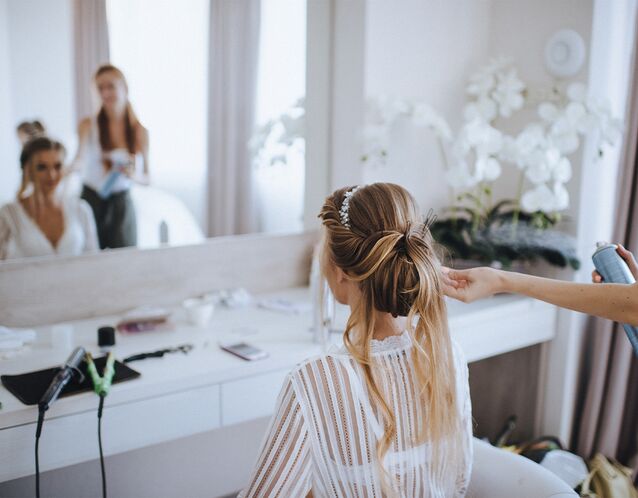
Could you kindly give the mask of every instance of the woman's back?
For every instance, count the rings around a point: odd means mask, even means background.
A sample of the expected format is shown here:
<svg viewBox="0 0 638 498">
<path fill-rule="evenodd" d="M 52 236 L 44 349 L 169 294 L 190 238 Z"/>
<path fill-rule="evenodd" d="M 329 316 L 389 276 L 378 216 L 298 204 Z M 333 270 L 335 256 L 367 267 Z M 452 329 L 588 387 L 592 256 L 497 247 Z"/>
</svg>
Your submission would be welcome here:
<svg viewBox="0 0 638 498">
<path fill-rule="evenodd" d="M 314 496 L 348 498 L 392 496 L 449 498 L 465 496 L 471 463 L 471 414 L 466 365 L 449 335 L 440 264 L 429 228 L 430 220 L 423 217 L 414 198 L 400 185 L 380 183 L 339 189 L 327 198 L 320 213 L 323 229 L 321 252 L 321 271 L 336 300 L 351 310 L 344 332 L 344 349 L 306 362 L 289 374 L 246 496 L 305 496 L 311 491 Z"/>
<path fill-rule="evenodd" d="M 306 361 L 288 376 L 278 402 L 277 409 L 249 486 L 243 496 L 269 496 L 304 497 L 311 490 L 315 497 L 384 497 L 381 470 L 377 462 L 377 444 L 384 432 L 381 413 L 371 405 L 362 369 L 352 356 L 344 349 Z M 431 448 L 428 442 L 418 442 L 418 423 L 427 424 L 428 413 L 419 396 L 420 384 L 417 379 L 412 358 L 413 346 L 409 333 L 405 333 L 378 341 L 371 341 L 372 372 L 383 395 L 396 417 L 396 436 L 384 458 L 383 468 L 392 479 L 396 497 L 445 497 L 464 496 L 470 476 L 471 454 L 471 413 L 466 364 L 458 347 L 454 346 L 457 404 L 463 429 L 461 462 L 442 470 L 443 480 L 431 472 Z M 440 441 L 440 454 L 448 454 L 445 441 Z"/>
</svg>

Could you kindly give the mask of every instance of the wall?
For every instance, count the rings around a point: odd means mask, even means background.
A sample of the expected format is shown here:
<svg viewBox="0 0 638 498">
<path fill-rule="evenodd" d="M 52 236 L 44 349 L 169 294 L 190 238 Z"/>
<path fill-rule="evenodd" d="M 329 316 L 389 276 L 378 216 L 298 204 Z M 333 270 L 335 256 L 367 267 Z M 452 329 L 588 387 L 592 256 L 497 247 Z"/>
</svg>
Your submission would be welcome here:
<svg viewBox="0 0 638 498">
<path fill-rule="evenodd" d="M 9 0 L 0 0 L 0 180 L 0 205 L 15 195 L 20 179 L 19 169 L 17 161 L 18 152 L 17 141 L 15 137 L 11 97 L 11 67 L 9 41 L 9 25 L 8 10 Z"/>
<path fill-rule="evenodd" d="M 530 2 L 523 0 L 492 0 L 491 15 L 492 22 L 490 31 L 489 48 L 491 55 L 506 55 L 518 61 L 519 75 L 533 89 L 537 91 L 549 88 L 558 81 L 545 70 L 544 57 L 545 42 L 557 31 L 566 28 L 575 30 L 583 37 L 587 51 L 587 57 L 579 73 L 570 79 L 587 83 L 593 7 L 593 0 L 546 0 Z M 573 220 L 579 212 L 579 195 L 583 156 L 582 148 L 571 156 L 573 171 L 573 178 L 568 186 L 571 202 L 570 208 L 565 213 L 568 220 Z M 511 130 L 520 130 L 523 119 L 537 119 L 536 108 L 540 100 L 534 99 L 530 104 L 531 108 L 521 112 L 520 119 L 511 119 Z M 503 178 L 500 191 L 505 194 L 515 192 L 518 176 L 511 168 Z M 577 228 L 573 222 L 568 221 L 565 228 L 575 235 Z"/>
<path fill-rule="evenodd" d="M 484 0 L 476 2 L 457 0 L 446 2 L 407 0 L 392 3 L 372 0 L 367 4 L 365 88 L 367 97 L 381 95 L 424 99 L 448 120 L 453 130 L 459 129 L 466 98 L 465 89 L 469 76 L 493 57 L 510 56 L 517 62 L 520 77 L 534 88 L 545 89 L 554 81 L 544 68 L 543 53 L 546 39 L 558 29 L 567 27 L 577 30 L 589 45 L 591 27 L 592 5 L 591 0 L 545 0 L 532 2 L 521 0 Z M 363 181 L 395 181 L 410 188 L 424 208 L 440 208 L 450 203 L 449 191 L 443 182 L 444 162 L 432 134 L 426 131 L 402 133 L 404 129 L 393 134 L 388 166 L 378 169 L 364 168 L 361 175 Z M 510 167 L 495 186 L 495 196 L 513 196 L 519 173 Z M 513 134 L 529 119 L 535 118 L 536 102 L 515 117 L 497 124 Z M 572 215 L 577 212 L 579 178 L 577 173 L 570 186 L 574 206 L 568 214 Z M 575 79 L 587 80 L 586 64 Z M 577 155 L 572 159 L 576 170 L 581 158 Z"/>
<path fill-rule="evenodd" d="M 0 45 L 0 70 L 8 52 L 8 66 L 0 72 L 0 99 L 10 101 L 9 111 L 0 123 L 1 143 L 7 145 L 0 150 L 0 175 L 3 180 L 0 189 L 0 204 L 12 199 L 19 184 L 18 163 L 19 146 L 14 127 L 22 120 L 41 119 L 52 135 L 63 141 L 70 154 L 74 154 L 76 143 L 76 127 L 73 98 L 72 19 L 72 0 L 31 0 L 11 1 L 3 0 L 4 8 L 0 12 L 0 37 L 6 37 Z"/>
<path fill-rule="evenodd" d="M 41 118 L 51 134 L 62 140 L 71 152 L 75 151 L 77 125 L 74 112 L 73 54 L 72 50 L 73 36 L 72 4 L 70 0 L 22 0 L 18 2 L 9 1 L 9 46 L 11 54 L 11 95 L 15 122 L 26 119 Z"/>
<path fill-rule="evenodd" d="M 469 2 L 462 0 L 446 2 L 411 0 L 396 2 L 372 0 L 367 5 L 365 61 L 365 92 L 368 97 L 383 95 L 391 97 L 424 99 L 449 120 L 451 126 L 457 129 L 465 99 L 465 83 L 472 70 L 486 60 L 489 52 L 488 42 L 491 25 L 489 1 Z M 450 202 L 447 189 L 442 187 L 443 161 L 435 142 L 428 132 L 417 132 L 402 138 L 400 130 L 392 136 L 387 167 L 363 170 L 363 182 L 390 181 L 402 184 L 410 189 L 423 208 L 442 207 Z M 359 162 L 353 167 L 362 168 Z"/>
</svg>

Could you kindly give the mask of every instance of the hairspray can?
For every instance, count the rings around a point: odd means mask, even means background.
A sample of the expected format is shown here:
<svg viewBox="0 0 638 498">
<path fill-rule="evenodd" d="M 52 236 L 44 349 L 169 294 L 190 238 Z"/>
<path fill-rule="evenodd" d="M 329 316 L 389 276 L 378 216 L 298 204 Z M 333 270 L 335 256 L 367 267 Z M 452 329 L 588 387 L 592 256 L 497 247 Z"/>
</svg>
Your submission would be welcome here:
<svg viewBox="0 0 638 498">
<path fill-rule="evenodd" d="M 625 261 L 621 257 L 616 250 L 617 246 L 609 243 L 599 242 L 596 250 L 592 257 L 593 262 L 597 271 L 607 283 L 632 284 L 636 281 Z M 638 328 L 624 323 L 623 326 L 636 355 L 638 355 Z"/>
</svg>

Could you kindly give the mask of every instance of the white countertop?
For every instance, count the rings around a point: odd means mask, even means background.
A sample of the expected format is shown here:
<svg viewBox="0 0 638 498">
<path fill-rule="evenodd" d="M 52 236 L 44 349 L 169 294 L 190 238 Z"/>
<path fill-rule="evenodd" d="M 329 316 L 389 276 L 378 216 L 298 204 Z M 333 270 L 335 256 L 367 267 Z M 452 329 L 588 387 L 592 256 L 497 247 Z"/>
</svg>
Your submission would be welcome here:
<svg viewBox="0 0 638 498">
<path fill-rule="evenodd" d="M 306 358 L 323 352 L 321 346 L 313 342 L 311 333 L 312 311 L 288 314 L 252 306 L 241 309 L 217 308 L 208 327 L 200 328 L 187 324 L 178 311 L 174 318 L 174 330 L 118 334 L 114 350 L 117 360 L 141 352 L 147 352 L 188 343 L 195 347 L 189 354 L 174 353 L 130 363 L 131 367 L 142 373 L 139 378 L 113 385 L 108 398 L 109 407 L 191 389 L 289 369 Z M 530 299 L 510 296 L 497 297 L 468 305 L 456 302 L 449 302 L 450 329 L 465 351 L 469 362 L 550 339 L 555 333 L 554 326 L 541 326 L 537 332 L 527 330 L 522 334 L 515 321 L 528 312 L 553 311 L 553 307 Z M 65 361 L 70 351 L 37 342 L 30 350 L 10 359 L 0 360 L 0 374 L 17 374 L 59 365 Z M 24 405 L 0 385 L 0 430 L 35 422 L 37 418 L 37 407 Z M 97 327 L 116 324 L 121 317 L 113 316 L 67 323 L 73 328 L 73 346 L 81 345 L 95 355 L 99 355 L 96 334 Z M 95 395 L 90 392 L 59 399 L 46 414 L 49 419 L 96 409 Z M 229 339 L 248 342 L 268 352 L 269 358 L 253 362 L 245 361 L 219 349 L 217 341 Z M 308 288 L 296 288 L 257 297 L 262 298 L 282 297 L 295 302 L 310 303 Z M 344 325 L 347 309 L 341 306 L 337 314 L 337 324 Z M 36 328 L 39 338 L 49 336 L 51 327 Z M 335 333 L 330 339 L 340 343 L 340 337 Z"/>
<path fill-rule="evenodd" d="M 139 378 L 113 385 L 105 405 L 104 429 L 109 436 L 104 443 L 104 455 L 113 455 L 210 431 L 221 430 L 239 423 L 271 415 L 286 372 L 305 359 L 321 353 L 323 348 L 314 342 L 311 331 L 312 313 L 309 309 L 310 293 L 307 288 L 295 288 L 256 297 L 260 299 L 281 298 L 302 305 L 307 311 L 295 315 L 252 306 L 241 309 L 218 308 L 208 326 L 198 327 L 187 324 L 183 313 L 175 312 L 173 330 L 117 335 L 115 355 L 120 360 L 129 355 L 188 344 L 195 346 L 189 354 L 173 353 L 130 363 L 131 367 L 142 373 Z M 556 332 L 556 308 L 544 303 L 514 296 L 501 296 L 468 305 L 456 302 L 449 302 L 450 331 L 465 352 L 468 361 L 474 361 L 553 339 Z M 40 469 L 46 471 L 96 459 L 95 433 L 97 398 L 91 391 L 59 399 L 48 411 L 41 441 Z M 38 407 L 24 405 L 0 385 L 0 448 L 0 482 L 33 474 L 33 442 Z M 0 360 L 0 374 L 19 374 L 63 364 L 73 346 L 81 345 L 97 356 L 97 328 L 104 325 L 115 325 L 122 317 L 112 316 L 63 324 L 72 329 L 72 343 L 63 348 L 50 346 L 51 326 L 36 328 L 39 339 L 30 350 L 10 359 Z M 247 342 L 269 352 L 269 358 L 252 362 L 242 360 L 220 349 L 217 342 L 230 339 Z M 337 307 L 336 328 L 343 327 L 348 313 L 347 307 Z M 331 342 L 341 342 L 341 334 L 332 334 Z"/>
</svg>

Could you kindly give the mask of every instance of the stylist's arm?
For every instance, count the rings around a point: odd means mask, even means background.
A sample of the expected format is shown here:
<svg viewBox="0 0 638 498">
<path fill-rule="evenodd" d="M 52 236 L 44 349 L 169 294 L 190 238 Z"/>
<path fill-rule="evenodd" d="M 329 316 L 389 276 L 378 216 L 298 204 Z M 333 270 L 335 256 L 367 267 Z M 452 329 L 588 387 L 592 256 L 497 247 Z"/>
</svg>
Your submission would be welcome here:
<svg viewBox="0 0 638 498">
<path fill-rule="evenodd" d="M 444 282 L 446 295 L 464 302 L 470 302 L 500 293 L 515 293 L 538 299 L 558 306 L 623 323 L 638 326 L 638 283 L 630 284 L 584 284 L 557 280 L 504 271 L 486 267 L 465 270 L 444 269 L 445 277 Z M 634 256 L 622 246 L 618 246 L 618 253 L 627 263 L 634 277 L 638 280 L 638 264 Z M 593 275 L 594 282 L 601 282 L 600 276 L 595 271 Z"/>
</svg>

